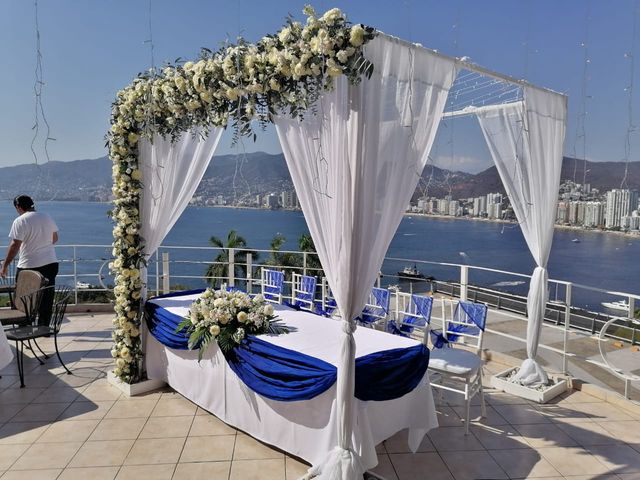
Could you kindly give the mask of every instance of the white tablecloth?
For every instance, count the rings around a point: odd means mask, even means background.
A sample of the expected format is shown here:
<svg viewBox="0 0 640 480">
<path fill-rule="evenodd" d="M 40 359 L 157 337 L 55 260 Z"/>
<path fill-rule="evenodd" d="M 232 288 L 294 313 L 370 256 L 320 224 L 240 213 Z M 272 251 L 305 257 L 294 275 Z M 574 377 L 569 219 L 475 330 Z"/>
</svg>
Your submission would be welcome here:
<svg viewBox="0 0 640 480">
<path fill-rule="evenodd" d="M 314 465 L 337 444 L 336 396 L 335 385 L 322 394 L 310 400 L 294 402 L 283 402 L 267 399 L 250 390 L 234 373 L 215 344 L 211 345 L 199 364 L 196 351 L 176 350 L 166 347 L 149 335 L 146 340 L 146 367 L 149 378 L 163 380 L 181 394 L 226 422 L 265 442 L 304 459 Z M 426 374 L 420 385 L 403 397 L 387 401 L 355 401 L 355 423 L 353 443 L 367 470 L 378 464 L 374 446 L 403 429 L 409 428 L 409 447 L 415 452 L 427 431 L 438 426 L 435 408 L 428 378 Z M 276 306 L 277 314 L 286 325 L 296 328 L 292 333 L 278 336 L 262 336 L 261 338 L 276 345 L 310 355 L 336 365 L 339 357 L 340 339 L 340 322 L 304 312 Z M 417 341 L 365 328 L 360 328 L 355 331 L 356 358 L 378 351 L 415 346 Z M 177 315 L 186 316 L 188 307 L 197 295 L 185 297 L 160 299 L 152 301 Z"/>
<path fill-rule="evenodd" d="M 13 359 L 13 353 L 6 337 L 6 333 L 5 335 L 4 330 L 0 325 L 0 369 L 1 369 L 8 365 Z"/>
</svg>

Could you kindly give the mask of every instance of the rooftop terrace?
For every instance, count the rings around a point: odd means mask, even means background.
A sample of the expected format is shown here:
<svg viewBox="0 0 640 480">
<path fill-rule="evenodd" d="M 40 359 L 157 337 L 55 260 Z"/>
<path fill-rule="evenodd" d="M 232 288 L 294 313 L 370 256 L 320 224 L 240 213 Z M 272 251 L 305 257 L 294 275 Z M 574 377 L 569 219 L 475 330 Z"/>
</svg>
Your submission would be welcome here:
<svg viewBox="0 0 640 480">
<path fill-rule="evenodd" d="M 34 358 L 25 359 L 27 388 L 20 389 L 15 362 L 0 372 L 0 479 L 140 479 L 249 479 L 271 480 L 296 479 L 306 473 L 307 465 L 238 431 L 167 388 L 129 399 L 106 382 L 106 373 L 111 367 L 111 313 L 69 315 L 60 336 L 62 355 L 75 375 L 66 375 L 53 356 L 41 367 Z M 446 395 L 437 399 L 440 427 L 430 432 L 415 455 L 407 452 L 405 432 L 401 432 L 378 446 L 380 465 L 371 473 L 386 480 L 507 478 L 586 479 L 640 479 L 640 408 L 630 403 L 611 403 L 581 391 L 572 390 L 548 405 L 540 405 L 487 388 L 488 416 L 480 420 L 478 406 L 471 414 L 476 417 L 469 436 L 464 436 L 460 398 Z M 509 366 L 495 361 L 486 364 L 486 377 Z M 52 351 L 51 340 L 41 344 L 46 351 Z"/>
</svg>

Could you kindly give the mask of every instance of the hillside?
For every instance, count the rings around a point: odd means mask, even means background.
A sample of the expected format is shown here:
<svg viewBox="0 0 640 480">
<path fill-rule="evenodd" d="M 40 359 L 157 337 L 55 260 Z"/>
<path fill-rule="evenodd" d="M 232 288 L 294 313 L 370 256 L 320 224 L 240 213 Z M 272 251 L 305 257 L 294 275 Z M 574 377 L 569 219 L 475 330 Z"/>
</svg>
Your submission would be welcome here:
<svg viewBox="0 0 640 480">
<path fill-rule="evenodd" d="M 111 162 L 105 157 L 90 159 L 65 162 L 55 161 L 38 166 L 31 164 L 0 168 L 0 200 L 10 199 L 21 193 L 27 193 L 41 200 L 68 200 L 105 201 L 109 199 L 111 185 Z M 196 195 L 207 197 L 221 195 L 229 200 L 238 200 L 255 195 L 294 189 L 282 154 L 273 155 L 262 152 L 254 152 L 243 156 L 231 155 L 216 156 L 209 166 Z M 452 171 L 428 165 L 422 175 L 422 179 L 413 198 L 424 195 L 442 197 L 450 193 L 455 198 L 468 198 L 493 192 L 504 191 L 495 166 L 476 174 Z M 592 162 L 586 161 L 587 183 L 601 191 L 619 188 L 624 174 L 625 164 L 621 162 Z M 574 180 L 581 184 L 586 162 L 565 156 L 562 169 L 562 180 Z M 627 184 L 630 188 L 640 188 L 640 162 L 630 162 Z"/>
</svg>

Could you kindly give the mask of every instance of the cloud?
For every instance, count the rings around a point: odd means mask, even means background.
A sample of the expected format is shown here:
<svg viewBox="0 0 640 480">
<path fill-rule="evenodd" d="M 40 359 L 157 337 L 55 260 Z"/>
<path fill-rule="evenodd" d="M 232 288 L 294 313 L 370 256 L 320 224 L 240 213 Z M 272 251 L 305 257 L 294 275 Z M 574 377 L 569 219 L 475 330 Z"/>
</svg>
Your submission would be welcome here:
<svg viewBox="0 0 640 480">
<path fill-rule="evenodd" d="M 490 159 L 474 157 L 475 156 L 455 156 L 452 158 L 449 156 L 441 156 L 436 157 L 433 163 L 437 167 L 455 171 L 461 171 L 471 173 L 478 173 L 493 165 Z"/>
</svg>

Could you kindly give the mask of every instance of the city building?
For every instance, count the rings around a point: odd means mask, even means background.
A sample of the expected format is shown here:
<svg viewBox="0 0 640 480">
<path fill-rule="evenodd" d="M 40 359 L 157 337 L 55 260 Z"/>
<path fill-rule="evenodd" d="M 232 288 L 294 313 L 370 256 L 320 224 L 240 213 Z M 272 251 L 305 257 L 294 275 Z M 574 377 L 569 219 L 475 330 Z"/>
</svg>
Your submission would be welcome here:
<svg viewBox="0 0 640 480">
<path fill-rule="evenodd" d="M 606 197 L 605 228 L 622 228 L 621 219 L 626 216 L 630 216 L 633 210 L 636 210 L 638 205 L 638 192 L 634 190 L 624 189 L 615 189 L 607 192 Z"/>
</svg>

